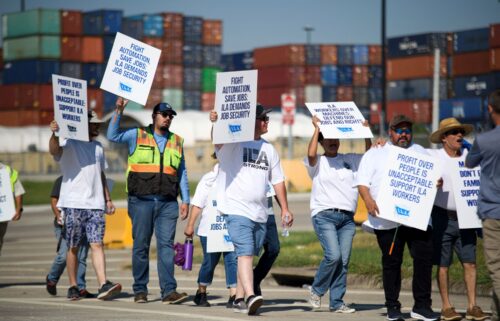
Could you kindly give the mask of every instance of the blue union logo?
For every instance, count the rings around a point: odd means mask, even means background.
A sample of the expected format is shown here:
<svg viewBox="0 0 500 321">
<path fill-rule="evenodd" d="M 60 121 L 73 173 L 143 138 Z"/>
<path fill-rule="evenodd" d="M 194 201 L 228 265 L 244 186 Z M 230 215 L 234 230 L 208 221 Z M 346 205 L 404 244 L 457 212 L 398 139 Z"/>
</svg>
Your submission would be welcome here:
<svg viewBox="0 0 500 321">
<path fill-rule="evenodd" d="M 228 242 L 232 242 L 230 236 L 227 234 L 222 235 L 224 236 L 224 241 L 230 243 Z"/>
<path fill-rule="evenodd" d="M 229 127 L 229 131 L 232 133 L 241 132 L 241 125 L 233 125 L 229 124 L 228 127 Z"/>
<path fill-rule="evenodd" d="M 352 127 L 338 127 L 336 128 L 342 132 L 351 132 L 353 131 Z"/>
<path fill-rule="evenodd" d="M 70 133 L 71 132 L 76 132 L 77 130 L 77 128 L 73 126 L 69 125 L 67 125 L 67 127 Z"/>
<path fill-rule="evenodd" d="M 410 211 L 407 209 L 397 206 L 395 206 L 395 210 L 397 215 L 402 216 L 409 217 L 410 215 Z"/>
<path fill-rule="evenodd" d="M 120 90 L 127 92 L 132 92 L 132 87 L 129 86 L 121 82 L 119 84 L 120 86 Z"/>
</svg>

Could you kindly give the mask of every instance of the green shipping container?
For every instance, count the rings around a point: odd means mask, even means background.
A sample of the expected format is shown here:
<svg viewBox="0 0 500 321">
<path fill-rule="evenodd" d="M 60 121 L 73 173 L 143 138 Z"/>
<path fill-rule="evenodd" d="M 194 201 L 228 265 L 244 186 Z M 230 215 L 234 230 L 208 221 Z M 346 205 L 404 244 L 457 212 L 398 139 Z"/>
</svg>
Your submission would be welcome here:
<svg viewBox="0 0 500 321">
<path fill-rule="evenodd" d="M 162 101 L 167 102 L 175 109 L 173 110 L 183 110 L 183 89 L 167 88 L 167 89 L 163 89 L 162 93 L 162 97 L 163 97 Z"/>
<path fill-rule="evenodd" d="M 32 58 L 36 59 L 41 58 L 60 58 L 61 54 L 60 41 L 60 36 L 30 36 L 26 37 L 4 40 L 4 60 L 7 61 Z"/>
<path fill-rule="evenodd" d="M 206 67 L 202 69 L 202 92 L 206 92 L 208 93 L 215 92 L 216 86 L 216 74 L 222 70 L 220 68 Z"/>
<path fill-rule="evenodd" d="M 129 101 L 126 106 L 126 109 L 129 110 L 143 110 L 144 108 L 144 106 L 137 103 L 133 101 Z"/>
<path fill-rule="evenodd" d="M 29 35 L 48 34 L 60 34 L 61 24 L 60 11 L 56 9 L 37 9 L 33 10 L 5 14 L 2 18 L 3 39 Z"/>
</svg>

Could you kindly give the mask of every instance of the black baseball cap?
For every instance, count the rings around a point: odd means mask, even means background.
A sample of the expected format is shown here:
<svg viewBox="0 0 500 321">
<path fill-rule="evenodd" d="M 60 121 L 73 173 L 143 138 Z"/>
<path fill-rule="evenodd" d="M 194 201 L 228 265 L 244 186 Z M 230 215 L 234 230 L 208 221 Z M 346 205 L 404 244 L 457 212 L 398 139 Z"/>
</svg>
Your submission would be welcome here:
<svg viewBox="0 0 500 321">
<path fill-rule="evenodd" d="M 171 105 L 165 102 L 160 103 L 156 104 L 153 110 L 153 113 L 162 112 L 170 112 L 174 115 L 177 115 L 176 111 L 173 109 Z"/>
</svg>

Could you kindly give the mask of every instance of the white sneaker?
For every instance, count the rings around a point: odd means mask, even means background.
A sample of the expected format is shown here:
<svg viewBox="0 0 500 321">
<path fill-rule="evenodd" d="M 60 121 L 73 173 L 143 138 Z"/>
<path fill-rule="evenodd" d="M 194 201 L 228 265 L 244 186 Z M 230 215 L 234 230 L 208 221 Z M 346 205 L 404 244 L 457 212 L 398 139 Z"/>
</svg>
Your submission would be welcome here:
<svg viewBox="0 0 500 321">
<path fill-rule="evenodd" d="M 340 307 L 332 311 L 336 313 L 346 313 L 344 314 L 354 313 L 356 311 L 355 309 L 350 307 L 345 304 L 342 304 Z"/>
<path fill-rule="evenodd" d="M 321 307 L 321 297 L 314 293 L 311 288 L 310 293 L 309 302 L 313 308 L 317 309 Z"/>
</svg>

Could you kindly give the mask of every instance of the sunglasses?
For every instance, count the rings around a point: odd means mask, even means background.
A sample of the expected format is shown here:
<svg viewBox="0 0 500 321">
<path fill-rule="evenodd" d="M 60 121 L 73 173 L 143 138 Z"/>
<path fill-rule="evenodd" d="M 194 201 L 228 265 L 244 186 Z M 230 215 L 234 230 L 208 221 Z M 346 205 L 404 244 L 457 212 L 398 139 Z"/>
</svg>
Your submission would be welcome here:
<svg viewBox="0 0 500 321">
<path fill-rule="evenodd" d="M 446 132 L 445 135 L 445 136 L 452 135 L 456 135 L 460 134 L 465 135 L 465 131 L 462 129 L 453 129 L 451 130 Z"/>
<path fill-rule="evenodd" d="M 172 113 L 168 112 L 157 112 L 154 114 L 160 114 L 162 117 L 172 119 L 174 118 L 174 115 Z"/>
<path fill-rule="evenodd" d="M 267 116 L 264 116 L 262 117 L 256 119 L 266 122 L 270 121 L 269 120 L 269 117 Z"/>
<path fill-rule="evenodd" d="M 407 128 L 403 129 L 402 128 L 398 128 L 393 130 L 395 131 L 394 132 L 399 135 L 402 135 L 404 132 L 404 134 L 408 135 L 412 133 L 411 129 Z"/>
</svg>

